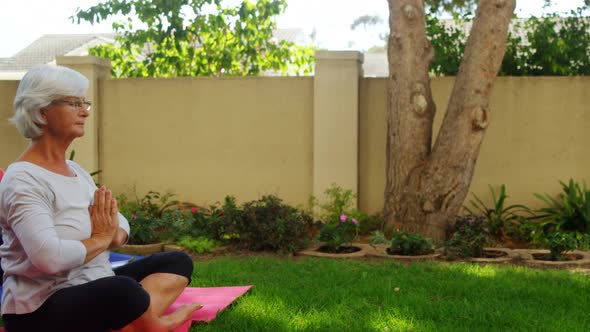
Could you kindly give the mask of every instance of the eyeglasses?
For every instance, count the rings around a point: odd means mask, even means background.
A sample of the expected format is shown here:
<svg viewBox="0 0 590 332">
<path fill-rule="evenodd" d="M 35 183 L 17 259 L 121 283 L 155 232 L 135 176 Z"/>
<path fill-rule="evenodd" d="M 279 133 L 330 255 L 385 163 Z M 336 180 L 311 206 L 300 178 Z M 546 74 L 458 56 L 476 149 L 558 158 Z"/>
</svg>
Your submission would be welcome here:
<svg viewBox="0 0 590 332">
<path fill-rule="evenodd" d="M 52 99 L 51 104 L 66 104 L 79 110 L 82 109 L 87 110 L 85 111 L 90 111 L 92 105 L 91 102 L 87 101 L 81 101 L 71 100 L 59 99 L 57 100 L 53 100 Z"/>
</svg>

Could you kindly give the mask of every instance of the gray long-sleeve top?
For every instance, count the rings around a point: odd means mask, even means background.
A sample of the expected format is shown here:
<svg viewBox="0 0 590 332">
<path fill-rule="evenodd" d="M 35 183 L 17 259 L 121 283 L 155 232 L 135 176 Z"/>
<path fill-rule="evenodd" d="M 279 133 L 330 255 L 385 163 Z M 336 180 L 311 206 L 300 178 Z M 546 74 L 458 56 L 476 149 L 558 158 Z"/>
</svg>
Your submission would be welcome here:
<svg viewBox="0 0 590 332">
<path fill-rule="evenodd" d="M 9 166 L 0 184 L 0 225 L 2 232 L 3 243 L 0 247 L 1 264 L 4 271 L 3 290 L 1 309 L 2 314 L 21 314 L 33 312 L 43 304 L 46 299 L 58 290 L 100 278 L 114 275 L 109 263 L 109 254 L 105 251 L 87 263 L 83 264 L 87 252 L 81 241 L 91 237 L 91 223 L 88 208 L 92 202 L 96 187 L 90 175 L 74 162 L 68 160 L 68 165 L 76 173 L 76 177 L 69 177 L 58 174 L 28 162 L 17 162 Z M 119 213 L 119 226 L 129 234 L 129 222 Z"/>
</svg>

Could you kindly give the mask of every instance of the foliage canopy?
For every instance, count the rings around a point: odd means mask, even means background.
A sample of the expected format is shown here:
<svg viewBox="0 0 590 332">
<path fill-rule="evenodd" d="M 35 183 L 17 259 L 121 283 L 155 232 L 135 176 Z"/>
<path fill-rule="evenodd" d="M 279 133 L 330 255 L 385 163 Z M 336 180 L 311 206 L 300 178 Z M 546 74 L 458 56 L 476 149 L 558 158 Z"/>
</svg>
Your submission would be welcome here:
<svg viewBox="0 0 590 332">
<path fill-rule="evenodd" d="M 92 24 L 120 14 L 125 18 L 112 24 L 117 35 L 115 44 L 107 44 L 96 46 L 90 50 L 90 54 L 111 59 L 113 67 L 113 76 L 118 77 L 218 76 L 227 75 L 258 75 L 265 71 L 273 71 L 281 73 L 307 74 L 311 72 L 313 60 L 313 48 L 306 46 L 300 46 L 286 40 L 276 41 L 272 34 L 276 27 L 276 17 L 286 9 L 286 0 L 261 0 L 253 1 L 245 0 L 236 6 L 225 5 L 223 0 L 109 0 L 84 10 L 78 8 L 74 18 L 79 22 L 86 21 Z"/>
</svg>

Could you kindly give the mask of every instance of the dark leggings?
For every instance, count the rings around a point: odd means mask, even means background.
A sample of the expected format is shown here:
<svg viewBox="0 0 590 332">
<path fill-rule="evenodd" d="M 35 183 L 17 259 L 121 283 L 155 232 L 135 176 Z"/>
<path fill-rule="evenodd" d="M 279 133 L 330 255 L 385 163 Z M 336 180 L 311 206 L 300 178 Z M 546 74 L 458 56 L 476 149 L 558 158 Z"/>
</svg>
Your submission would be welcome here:
<svg viewBox="0 0 590 332">
<path fill-rule="evenodd" d="M 4 326 L 8 332 L 54 331 L 58 332 L 103 332 L 112 329 L 119 329 L 127 325 L 139 317 L 148 309 L 150 302 L 149 294 L 143 289 L 139 282 L 147 276 L 154 273 L 171 273 L 187 277 L 190 283 L 193 267 L 192 259 L 183 252 L 166 252 L 153 255 L 114 269 L 116 276 L 102 278 L 81 285 L 69 287 L 58 291 L 48 298 L 39 309 L 31 313 L 25 314 L 7 314 L 3 315 Z"/>
</svg>

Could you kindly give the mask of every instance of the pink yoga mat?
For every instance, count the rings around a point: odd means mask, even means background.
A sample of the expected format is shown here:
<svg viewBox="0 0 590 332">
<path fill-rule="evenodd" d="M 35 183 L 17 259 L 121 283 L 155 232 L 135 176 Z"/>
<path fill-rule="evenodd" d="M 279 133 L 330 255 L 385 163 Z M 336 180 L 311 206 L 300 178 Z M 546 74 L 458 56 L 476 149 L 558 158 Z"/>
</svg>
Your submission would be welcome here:
<svg viewBox="0 0 590 332">
<path fill-rule="evenodd" d="M 193 314 L 192 319 L 176 329 L 175 332 L 187 332 L 193 321 L 199 321 L 208 322 L 214 319 L 216 315 L 229 305 L 236 299 L 252 288 L 252 284 L 247 286 L 219 287 L 197 288 L 186 288 L 166 312 L 170 312 L 182 305 L 197 302 L 203 304 L 202 308 L 198 310 Z M 4 332 L 4 328 L 0 327 L 0 332 Z"/>
<path fill-rule="evenodd" d="M 193 321 L 199 321 L 208 322 L 214 319 L 219 312 L 220 312 L 237 298 L 242 295 L 250 289 L 252 285 L 246 286 L 220 287 L 194 288 L 186 288 L 168 310 L 167 312 L 171 312 L 181 305 L 197 302 L 203 304 L 203 307 L 194 313 L 191 320 L 187 322 L 175 330 L 175 332 L 187 332 Z"/>
</svg>

